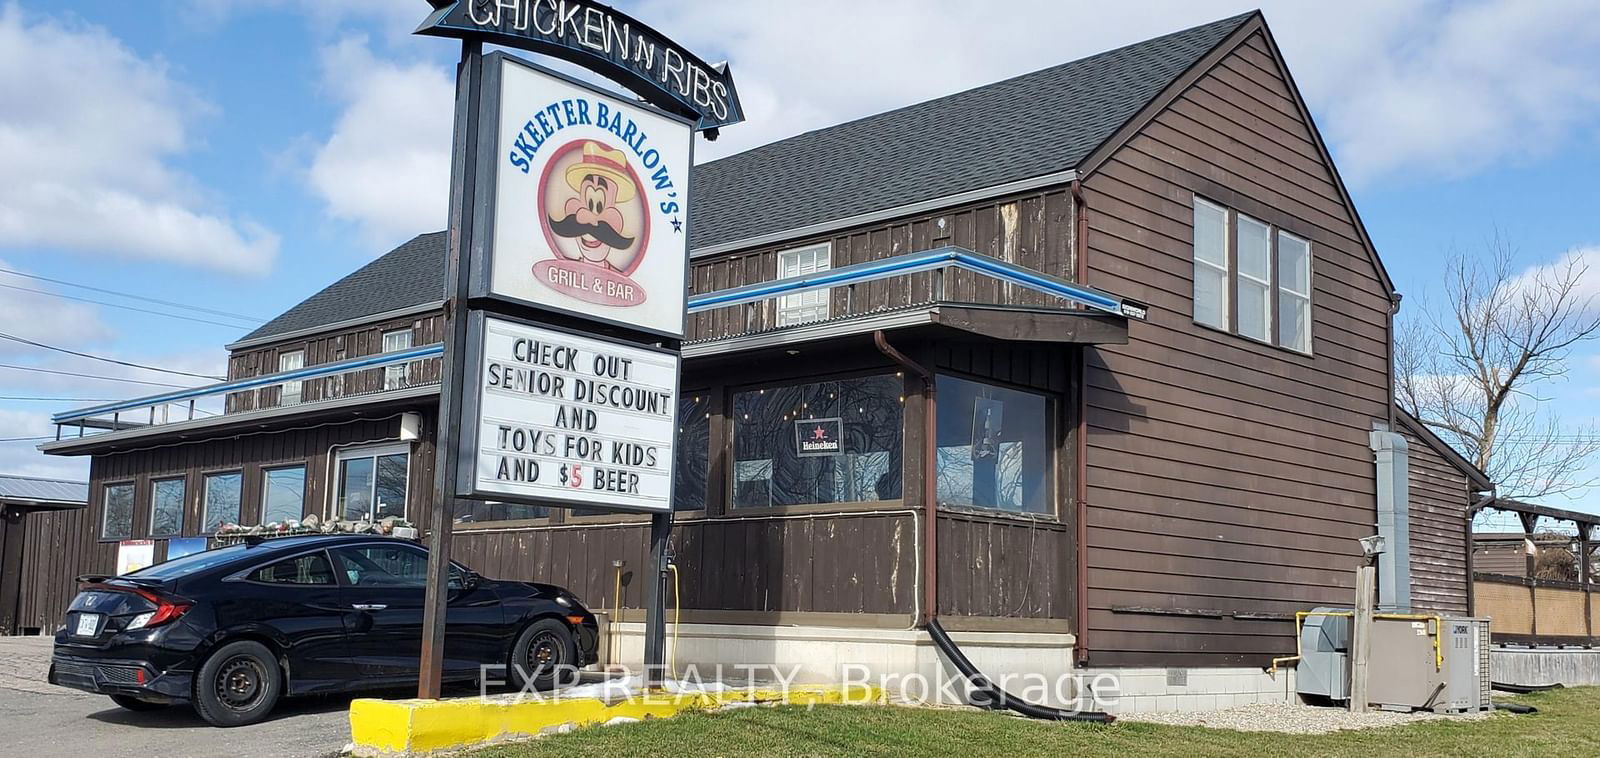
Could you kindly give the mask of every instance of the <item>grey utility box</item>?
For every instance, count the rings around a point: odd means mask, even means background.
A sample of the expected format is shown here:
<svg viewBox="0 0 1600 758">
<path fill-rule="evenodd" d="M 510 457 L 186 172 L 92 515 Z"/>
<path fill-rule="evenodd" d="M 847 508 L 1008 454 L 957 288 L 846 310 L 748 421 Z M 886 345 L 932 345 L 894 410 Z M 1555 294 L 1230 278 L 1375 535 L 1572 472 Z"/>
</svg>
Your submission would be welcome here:
<svg viewBox="0 0 1600 758">
<path fill-rule="evenodd" d="M 1347 609 L 1319 608 L 1305 618 L 1300 634 L 1301 658 L 1296 667 L 1297 692 L 1303 696 L 1343 702 L 1349 698 L 1349 677 L 1350 617 L 1315 615 L 1319 612 L 1331 611 L 1348 613 Z"/>
<path fill-rule="evenodd" d="M 1433 708 L 1444 700 L 1446 686 L 1444 672 L 1437 662 L 1436 642 L 1440 629 L 1437 620 L 1397 619 L 1377 617 L 1373 620 L 1368 673 L 1368 691 L 1370 703 L 1384 709 L 1406 711 Z"/>
</svg>

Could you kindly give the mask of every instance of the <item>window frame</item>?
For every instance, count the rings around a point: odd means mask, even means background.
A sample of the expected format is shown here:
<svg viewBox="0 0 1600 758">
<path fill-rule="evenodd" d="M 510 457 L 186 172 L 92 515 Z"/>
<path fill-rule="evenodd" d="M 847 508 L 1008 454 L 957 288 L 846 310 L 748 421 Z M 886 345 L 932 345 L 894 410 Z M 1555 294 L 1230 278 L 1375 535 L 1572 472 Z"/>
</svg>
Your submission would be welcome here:
<svg viewBox="0 0 1600 758">
<path fill-rule="evenodd" d="M 938 366 L 934 371 L 934 378 L 943 375 L 979 384 L 986 384 L 1003 389 L 1040 396 L 1045 400 L 1045 426 L 1044 437 L 1049 444 L 1046 457 L 1046 502 L 1051 505 L 1047 512 L 1015 511 L 956 504 L 937 504 L 938 511 L 962 515 L 1057 524 L 1064 523 L 1063 508 L 1059 494 L 1070 491 L 1070 484 L 1061 477 L 1077 475 L 1061 470 L 1064 440 L 1062 436 L 1068 425 L 1060 419 L 1066 400 L 1062 393 L 1017 384 L 1000 379 Z"/>
<path fill-rule="evenodd" d="M 832 315 L 831 300 L 831 288 L 810 292 L 779 296 L 775 302 L 774 323 L 776 327 L 785 327 L 828 320 Z M 808 253 L 826 260 L 827 266 L 795 274 L 800 275 L 832 270 L 832 249 L 831 240 L 778 251 L 775 255 L 775 279 L 784 279 L 785 258 L 791 256 L 798 257 Z M 819 310 L 821 315 L 814 317 L 797 317 L 793 319 L 786 318 L 786 314 Z M 817 303 L 805 303 L 802 299 L 814 295 L 819 299 Z"/>
<path fill-rule="evenodd" d="M 1218 212 L 1222 215 L 1223 235 L 1222 266 L 1200 257 L 1197 232 L 1198 224 L 1191 223 L 1191 262 L 1193 266 L 1204 266 L 1212 270 L 1221 272 L 1223 279 L 1221 290 L 1222 301 L 1219 310 L 1223 325 L 1218 326 L 1200 320 L 1193 286 L 1198 281 L 1191 270 L 1191 318 L 1196 324 L 1213 329 L 1227 329 L 1233 321 L 1232 311 L 1235 301 L 1232 284 L 1233 252 L 1233 226 L 1230 221 L 1231 217 L 1228 207 L 1206 200 L 1197 194 L 1192 215 L 1198 215 L 1198 209 L 1202 206 Z"/>
<path fill-rule="evenodd" d="M 1199 320 L 1195 301 L 1191 290 L 1191 322 L 1204 329 L 1225 333 L 1257 344 L 1285 351 L 1305 357 L 1314 357 L 1315 265 L 1315 248 L 1309 236 L 1291 231 L 1256 214 L 1249 214 L 1194 193 L 1193 202 L 1195 210 L 1202 206 L 1221 211 L 1224 215 L 1227 263 L 1224 312 L 1225 325 L 1219 326 Z M 1267 319 L 1265 339 L 1241 331 L 1239 312 L 1240 280 L 1245 277 L 1258 284 L 1260 280 L 1242 273 L 1239 264 L 1239 228 L 1241 217 L 1267 228 Z M 1303 297 L 1306 305 L 1304 348 L 1279 341 L 1279 328 L 1283 317 L 1284 282 L 1279 260 L 1281 235 L 1304 243 L 1306 252 L 1306 292 Z M 1191 264 L 1195 267 L 1203 265 L 1216 270 L 1215 264 L 1200 258 L 1197 251 L 1195 226 L 1191 226 Z M 1301 297 L 1300 293 L 1291 290 L 1292 297 Z M 1195 282 L 1193 269 L 1190 282 Z"/>
<path fill-rule="evenodd" d="M 258 505 L 259 520 L 262 525 L 268 523 L 268 501 L 270 494 L 271 475 L 273 472 L 299 468 L 302 473 L 301 482 L 301 512 L 294 517 L 297 521 L 305 518 L 305 502 L 307 493 L 310 487 L 309 477 L 310 473 L 308 464 L 303 461 L 296 463 L 287 463 L 261 466 L 261 484 L 260 501 Z"/>
<path fill-rule="evenodd" d="M 210 490 L 208 483 L 212 477 L 234 474 L 239 475 L 239 512 L 237 518 L 240 523 L 244 521 L 244 505 L 245 473 L 243 467 L 231 467 L 202 472 L 200 476 L 201 484 L 201 496 L 200 523 L 198 527 L 198 534 L 203 535 L 213 534 L 215 530 L 208 528 L 210 503 L 209 498 Z"/>
<path fill-rule="evenodd" d="M 415 328 L 411 326 L 380 331 L 380 346 L 381 354 L 388 354 L 410 349 L 415 346 Z M 409 381 L 409 363 L 384 365 L 383 390 L 388 391 L 405 388 Z M 406 346 L 392 349 L 388 348 L 388 340 L 391 335 L 403 334 L 407 335 Z"/>
<path fill-rule="evenodd" d="M 376 459 L 383 456 L 403 453 L 407 456 L 406 477 L 406 502 L 402 511 L 398 516 L 409 522 L 410 505 L 414 495 L 411 480 L 414 453 L 412 443 L 404 441 L 392 441 L 377 444 L 356 446 L 336 451 L 331 480 L 328 487 L 327 518 L 343 518 L 343 512 L 338 503 L 342 484 L 343 466 L 348 459 L 372 458 L 374 466 L 372 484 L 373 505 L 376 506 L 377 466 Z"/>
<path fill-rule="evenodd" d="M 720 478 L 723 505 L 719 518 L 737 518 L 746 516 L 820 513 L 861 510 L 878 510 L 901 507 L 905 501 L 906 483 L 905 463 L 907 435 L 904 399 L 908 396 L 904 371 L 889 365 L 839 372 L 831 372 L 802 377 L 789 377 L 782 380 L 723 385 L 726 412 L 722 416 L 726 456 Z M 892 375 L 900 383 L 901 413 L 900 435 L 901 453 L 901 497 L 891 499 L 781 505 L 735 505 L 735 495 L 738 482 L 735 402 L 739 393 L 880 376 Z M 708 507 L 713 483 L 709 481 L 716 470 L 714 465 L 708 469 Z M 710 511 L 686 511 L 679 514 L 705 514 Z M 714 447 L 711 455 L 719 454 Z"/>
<path fill-rule="evenodd" d="M 291 350 L 282 350 L 277 353 L 278 373 L 301 370 L 306 367 L 306 351 L 303 347 Z M 298 405 L 304 402 L 304 380 L 294 380 L 281 383 L 278 407 Z M 284 364 L 284 359 L 290 356 L 298 356 L 299 366 L 286 368 Z"/>
<path fill-rule="evenodd" d="M 185 534 L 186 525 L 188 489 L 187 484 L 188 479 L 187 475 L 151 477 L 149 484 L 149 510 L 148 533 L 151 538 L 164 538 L 179 537 Z M 160 484 L 175 481 L 182 484 L 182 492 L 179 499 L 178 522 L 176 531 L 159 533 L 156 530 L 156 496 L 157 488 Z"/>
<path fill-rule="evenodd" d="M 101 528 L 97 539 L 102 542 L 117 542 L 133 539 L 137 521 L 138 499 L 138 479 L 131 479 L 102 483 L 100 501 L 101 507 Z M 107 531 L 107 524 L 110 511 L 108 505 L 109 496 L 112 489 L 118 487 L 128 487 L 131 493 L 128 511 L 128 526 L 126 535 L 117 536 L 109 535 Z"/>
</svg>

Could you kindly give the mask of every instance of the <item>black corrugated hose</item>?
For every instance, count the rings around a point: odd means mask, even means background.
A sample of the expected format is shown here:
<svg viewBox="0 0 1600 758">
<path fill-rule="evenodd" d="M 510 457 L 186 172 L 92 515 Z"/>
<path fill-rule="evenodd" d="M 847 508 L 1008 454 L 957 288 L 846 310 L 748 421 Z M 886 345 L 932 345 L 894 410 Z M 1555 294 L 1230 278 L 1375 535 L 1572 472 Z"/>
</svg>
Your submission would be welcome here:
<svg viewBox="0 0 1600 758">
<path fill-rule="evenodd" d="M 1564 684 L 1556 683 L 1540 685 L 1525 685 L 1497 682 L 1491 682 L 1491 687 L 1495 690 L 1518 694 L 1527 694 L 1535 692 L 1564 688 Z"/>
<path fill-rule="evenodd" d="M 927 630 L 936 646 L 972 684 L 975 689 L 972 699 L 974 705 L 988 709 L 1005 708 L 1035 719 L 1091 722 L 1108 724 L 1115 721 L 1115 716 L 1104 712 L 1092 711 L 1071 711 L 1030 703 L 1006 692 L 989 681 L 965 656 L 950 638 L 935 617 L 928 621 Z"/>
</svg>

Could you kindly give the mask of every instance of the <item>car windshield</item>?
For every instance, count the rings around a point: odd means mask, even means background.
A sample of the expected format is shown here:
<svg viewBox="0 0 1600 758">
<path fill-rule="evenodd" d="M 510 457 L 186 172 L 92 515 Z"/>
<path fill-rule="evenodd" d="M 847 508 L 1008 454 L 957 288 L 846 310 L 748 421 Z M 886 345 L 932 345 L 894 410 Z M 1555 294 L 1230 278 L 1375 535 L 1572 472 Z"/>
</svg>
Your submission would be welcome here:
<svg viewBox="0 0 1600 758">
<path fill-rule="evenodd" d="M 190 572 L 208 569 L 238 558 L 249 547 L 245 545 L 235 545 L 218 549 L 199 552 L 140 569 L 124 576 L 162 580 L 171 579 Z"/>
</svg>

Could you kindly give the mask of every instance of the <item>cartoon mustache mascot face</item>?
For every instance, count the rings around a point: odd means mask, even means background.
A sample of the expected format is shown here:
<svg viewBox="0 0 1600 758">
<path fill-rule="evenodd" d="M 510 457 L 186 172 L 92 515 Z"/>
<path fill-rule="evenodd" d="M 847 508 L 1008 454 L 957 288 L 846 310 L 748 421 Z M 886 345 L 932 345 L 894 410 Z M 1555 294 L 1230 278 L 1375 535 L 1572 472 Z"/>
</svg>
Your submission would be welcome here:
<svg viewBox="0 0 1600 758">
<path fill-rule="evenodd" d="M 609 150 L 596 142 L 584 142 L 580 159 L 567 167 L 565 179 L 576 195 L 569 196 L 561 207 L 562 215 L 550 214 L 550 229 L 555 235 L 571 240 L 576 244 L 559 246 L 558 251 L 565 257 L 607 267 L 619 271 L 624 269 L 634 256 L 635 237 L 629 235 L 620 206 L 634 199 L 638 191 L 628 173 L 623 152 Z"/>
</svg>

